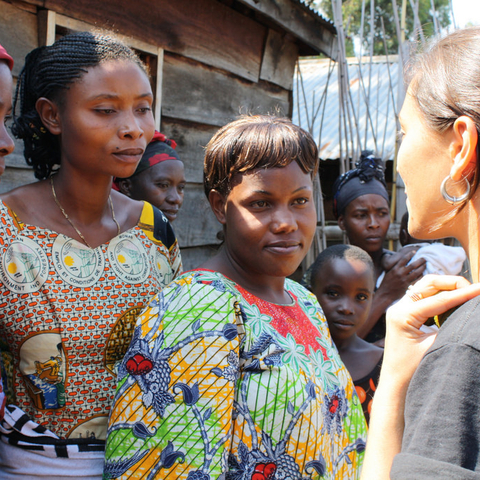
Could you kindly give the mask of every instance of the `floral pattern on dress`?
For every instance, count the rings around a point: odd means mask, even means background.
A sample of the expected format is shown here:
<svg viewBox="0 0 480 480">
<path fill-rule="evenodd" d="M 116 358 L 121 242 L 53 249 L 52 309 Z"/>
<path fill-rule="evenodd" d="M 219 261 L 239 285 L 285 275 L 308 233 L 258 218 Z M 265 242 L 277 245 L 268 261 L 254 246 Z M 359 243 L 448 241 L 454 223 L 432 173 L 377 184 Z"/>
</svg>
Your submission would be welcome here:
<svg viewBox="0 0 480 480">
<path fill-rule="evenodd" d="M 321 309 L 312 295 L 292 281 L 286 280 L 286 289 L 293 301 L 291 305 L 275 305 L 255 297 L 219 273 L 197 270 L 185 274 L 157 295 L 138 319 L 133 339 L 118 375 L 118 385 L 109 425 L 104 478 L 175 478 L 193 480 L 215 479 L 221 476 L 224 480 L 337 479 L 358 478 L 366 440 L 366 425 L 352 382 L 333 345 Z"/>
</svg>

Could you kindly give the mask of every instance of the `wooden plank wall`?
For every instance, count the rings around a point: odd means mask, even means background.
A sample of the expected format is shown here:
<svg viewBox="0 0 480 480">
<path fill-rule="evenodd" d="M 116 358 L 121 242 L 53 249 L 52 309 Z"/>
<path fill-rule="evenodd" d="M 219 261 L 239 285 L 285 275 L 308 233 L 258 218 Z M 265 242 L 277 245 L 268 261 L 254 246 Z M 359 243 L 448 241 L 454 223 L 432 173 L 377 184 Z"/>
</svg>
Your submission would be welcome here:
<svg viewBox="0 0 480 480">
<path fill-rule="evenodd" d="M 177 151 L 185 163 L 187 183 L 184 205 L 177 220 L 173 225 L 179 240 L 186 269 L 195 268 L 214 253 L 220 242 L 218 235 L 220 228 L 209 209 L 202 187 L 203 149 L 217 129 L 243 113 L 277 113 L 290 116 L 292 109 L 292 84 L 294 67 L 298 54 L 298 46 L 290 34 L 267 27 L 215 0 L 177 0 L 173 2 L 166 0 L 76 0 L 29 0 L 25 2 L 14 0 L 8 3 L 0 0 L 1 23 L 0 41 L 13 55 L 16 61 L 14 75 L 18 75 L 25 54 L 38 45 L 37 7 L 43 7 L 87 23 L 121 33 L 164 49 L 164 58 L 162 92 L 162 131 L 178 143 Z M 20 144 L 16 155 L 9 157 L 7 170 L 0 183 L 0 193 L 34 178 L 24 164 Z"/>
</svg>

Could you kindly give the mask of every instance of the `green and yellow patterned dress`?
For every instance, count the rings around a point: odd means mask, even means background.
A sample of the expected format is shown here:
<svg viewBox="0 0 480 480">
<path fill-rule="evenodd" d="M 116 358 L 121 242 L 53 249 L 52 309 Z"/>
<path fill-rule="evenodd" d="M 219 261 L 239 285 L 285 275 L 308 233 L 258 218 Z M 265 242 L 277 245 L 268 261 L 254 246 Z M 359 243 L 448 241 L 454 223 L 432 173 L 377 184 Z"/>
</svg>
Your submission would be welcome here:
<svg viewBox="0 0 480 480">
<path fill-rule="evenodd" d="M 219 273 L 197 269 L 183 275 L 160 293 L 138 319 L 132 342 L 118 373 L 118 386 L 109 422 L 104 478 L 173 479 L 203 480 L 220 478 L 228 480 L 331 479 L 354 479 L 359 477 L 366 437 L 365 419 L 351 379 L 332 342 L 323 313 L 315 297 L 297 283 L 287 280 L 285 287 L 292 300 L 290 305 L 278 305 L 259 299 Z"/>
</svg>

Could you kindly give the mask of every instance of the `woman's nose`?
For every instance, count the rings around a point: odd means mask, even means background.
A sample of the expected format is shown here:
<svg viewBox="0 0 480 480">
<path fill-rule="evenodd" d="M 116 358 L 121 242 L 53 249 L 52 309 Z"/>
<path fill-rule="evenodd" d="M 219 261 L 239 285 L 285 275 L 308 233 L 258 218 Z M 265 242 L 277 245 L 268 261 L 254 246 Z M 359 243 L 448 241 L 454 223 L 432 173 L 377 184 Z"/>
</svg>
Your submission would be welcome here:
<svg viewBox="0 0 480 480">
<path fill-rule="evenodd" d="M 5 125 L 4 124 L 0 124 L 0 154 L 1 156 L 5 156 L 12 153 L 14 150 L 14 144 L 13 140 L 10 136 Z"/>
<path fill-rule="evenodd" d="M 123 138 L 129 137 L 132 139 L 136 139 L 142 136 L 144 133 L 139 121 L 133 113 L 125 114 L 122 118 L 122 124 L 119 129 L 119 135 Z"/>
<path fill-rule="evenodd" d="M 176 187 L 172 187 L 169 191 L 166 198 L 166 201 L 172 204 L 176 204 L 181 205 L 183 202 L 183 194 L 182 194 L 178 191 Z"/>
<path fill-rule="evenodd" d="M 370 215 L 369 218 L 369 227 L 371 228 L 375 228 L 379 227 L 379 223 L 376 215 Z"/>
<path fill-rule="evenodd" d="M 273 213 L 271 222 L 272 226 L 272 230 L 276 233 L 284 233 L 297 230 L 297 222 L 294 214 L 287 208 L 277 208 Z"/>
</svg>

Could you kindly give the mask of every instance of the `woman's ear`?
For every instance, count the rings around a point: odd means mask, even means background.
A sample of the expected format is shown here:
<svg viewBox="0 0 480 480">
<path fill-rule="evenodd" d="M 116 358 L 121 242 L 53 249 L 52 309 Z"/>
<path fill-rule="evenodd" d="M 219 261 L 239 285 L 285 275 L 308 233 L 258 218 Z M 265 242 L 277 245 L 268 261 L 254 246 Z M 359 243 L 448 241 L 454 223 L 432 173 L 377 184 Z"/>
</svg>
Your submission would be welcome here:
<svg viewBox="0 0 480 480">
<path fill-rule="evenodd" d="M 342 215 L 340 215 L 337 220 L 339 226 L 342 231 L 344 231 L 346 230 L 344 222 L 344 216 Z"/>
<path fill-rule="evenodd" d="M 216 190 L 212 189 L 209 193 L 208 197 L 211 208 L 218 221 L 224 226 L 226 222 L 226 197 Z"/>
<path fill-rule="evenodd" d="M 61 125 L 59 115 L 59 110 L 57 104 L 50 100 L 44 97 L 40 97 L 36 103 L 36 109 L 42 122 L 47 129 L 54 135 L 61 135 Z"/>
<path fill-rule="evenodd" d="M 131 180 L 127 178 L 128 179 L 124 179 L 118 180 L 116 182 L 120 192 L 125 195 L 129 197 L 131 197 L 131 190 L 132 184 Z"/>
<path fill-rule="evenodd" d="M 453 126 L 453 137 L 451 145 L 451 150 L 453 161 L 450 173 L 452 180 L 459 181 L 463 178 L 471 179 L 470 178 L 477 167 L 477 152 L 478 134 L 475 123 L 469 116 L 462 116 L 457 118 Z"/>
</svg>

